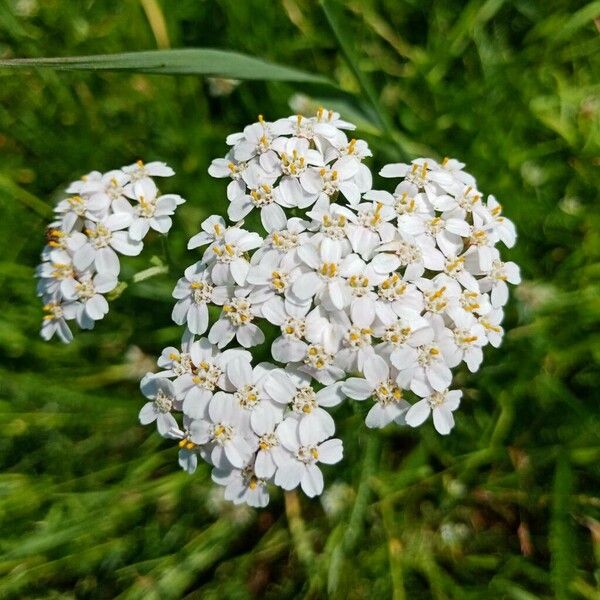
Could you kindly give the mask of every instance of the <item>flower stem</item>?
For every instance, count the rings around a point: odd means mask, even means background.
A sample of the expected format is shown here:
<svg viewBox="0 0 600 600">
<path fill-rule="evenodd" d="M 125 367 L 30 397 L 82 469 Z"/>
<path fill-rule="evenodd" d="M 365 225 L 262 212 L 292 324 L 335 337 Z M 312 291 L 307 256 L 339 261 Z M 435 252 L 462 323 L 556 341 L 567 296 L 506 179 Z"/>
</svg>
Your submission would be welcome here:
<svg viewBox="0 0 600 600">
<path fill-rule="evenodd" d="M 291 536 L 295 548 L 299 559 L 306 569 L 308 574 L 312 572 L 311 567 L 314 561 L 314 551 L 302 517 L 300 503 L 297 491 L 293 490 L 284 493 L 286 515 Z"/>
<path fill-rule="evenodd" d="M 350 554 L 355 548 L 360 539 L 364 525 L 364 517 L 369 505 L 371 497 L 371 486 L 369 480 L 371 476 L 375 473 L 378 465 L 381 452 L 381 441 L 379 435 L 369 435 L 366 443 L 359 484 L 355 501 L 350 518 L 347 531 L 343 540 L 343 547 L 346 554 Z"/>
<path fill-rule="evenodd" d="M 168 239 L 167 235 L 161 235 L 161 241 L 163 256 L 164 261 L 169 271 L 173 271 L 173 264 L 168 245 Z"/>
</svg>

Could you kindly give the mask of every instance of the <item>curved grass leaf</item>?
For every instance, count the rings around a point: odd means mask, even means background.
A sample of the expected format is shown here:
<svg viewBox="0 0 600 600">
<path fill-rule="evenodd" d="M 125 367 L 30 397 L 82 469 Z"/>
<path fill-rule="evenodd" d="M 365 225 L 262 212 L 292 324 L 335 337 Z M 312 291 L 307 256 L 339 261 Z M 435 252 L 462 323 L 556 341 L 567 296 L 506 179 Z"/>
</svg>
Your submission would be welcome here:
<svg viewBox="0 0 600 600">
<path fill-rule="evenodd" d="M 552 496 L 552 507 L 550 524 L 549 543 L 551 554 L 551 579 L 556 599 L 561 600 L 568 600 L 571 596 L 570 587 L 576 572 L 576 553 L 574 545 L 574 537 L 572 527 L 571 508 L 574 480 L 572 469 L 567 459 L 561 455 L 556 466 Z"/>
<path fill-rule="evenodd" d="M 46 58 L 27 58 L 0 60 L 0 67 L 14 68 L 37 67 L 59 70 L 101 70 L 124 71 L 172 75 L 178 74 L 201 75 L 248 80 L 260 80 L 283 81 L 336 85 L 334 82 L 323 76 L 276 64 L 232 51 L 201 48 L 188 48 L 184 49 L 155 50 L 91 56 Z"/>
</svg>

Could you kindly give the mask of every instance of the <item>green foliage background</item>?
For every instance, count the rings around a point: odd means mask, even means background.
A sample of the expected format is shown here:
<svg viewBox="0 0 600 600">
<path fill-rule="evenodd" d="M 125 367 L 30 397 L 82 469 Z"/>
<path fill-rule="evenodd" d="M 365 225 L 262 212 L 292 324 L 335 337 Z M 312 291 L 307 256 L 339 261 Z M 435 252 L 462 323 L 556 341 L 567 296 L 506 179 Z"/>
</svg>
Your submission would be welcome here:
<svg viewBox="0 0 600 600">
<path fill-rule="evenodd" d="M 214 95 L 213 85 L 197 77 L 0 70 L 0 598 L 395 598 L 594 599 L 600 597 L 599 399 L 600 319 L 600 124 L 600 2 L 510 0 L 349 0 L 344 3 L 344 25 L 359 74 L 372 80 L 379 101 L 399 133 L 383 132 L 318 4 L 310 0 L 83 0 L 0 0 L 0 57 L 66 56 L 188 46 L 228 48 L 331 77 L 343 90 L 280 83 L 244 82 L 227 95 Z M 290 113 L 290 98 L 299 92 L 340 108 L 346 117 L 358 120 L 376 155 L 372 168 L 424 154 L 459 157 L 477 177 L 481 190 L 496 195 L 521 233 L 517 247 L 507 254 L 521 265 L 525 281 L 507 307 L 507 339 L 500 350 L 487 348 L 485 365 L 475 377 L 461 371 L 456 379 L 466 393 L 452 436 L 441 439 L 429 424 L 415 431 L 390 427 L 379 434 L 365 431 L 361 407 L 341 406 L 336 416 L 346 448 L 344 465 L 324 469 L 328 492 L 319 500 L 275 493 L 266 511 L 239 509 L 221 501 L 205 465 L 191 478 L 177 469 L 176 447 L 136 423 L 142 400 L 136 384 L 164 346 L 176 342 L 181 332 L 170 323 L 171 290 L 181 270 L 197 258 L 185 250 L 186 241 L 207 214 L 226 211 L 225 184 L 205 174 L 211 159 L 225 153 L 224 137 L 261 114 L 272 120 Z M 80 332 L 71 346 L 42 342 L 38 335 L 40 312 L 33 279 L 48 211 L 69 181 L 92 169 L 108 170 L 141 158 L 166 160 L 178 173 L 163 187 L 187 197 L 167 242 L 174 265 L 171 273 L 129 286 L 94 332 Z M 153 239 L 141 257 L 122 261 L 124 280 L 148 266 L 152 255 L 161 255 L 160 239 Z"/>
</svg>

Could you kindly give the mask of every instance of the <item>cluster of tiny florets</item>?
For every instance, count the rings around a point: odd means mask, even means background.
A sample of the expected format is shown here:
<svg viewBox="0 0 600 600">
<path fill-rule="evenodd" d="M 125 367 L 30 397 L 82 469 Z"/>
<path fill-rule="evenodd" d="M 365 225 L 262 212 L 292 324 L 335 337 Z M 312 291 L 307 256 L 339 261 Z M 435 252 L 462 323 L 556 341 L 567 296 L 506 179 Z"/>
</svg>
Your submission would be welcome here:
<svg viewBox="0 0 600 600">
<path fill-rule="evenodd" d="M 67 195 L 55 208 L 55 219 L 47 228 L 46 245 L 42 253 L 42 263 L 37 267 L 38 293 L 44 304 L 44 314 L 41 331 L 42 337 L 47 341 L 55 335 L 64 342 L 71 342 L 73 335 L 66 321 L 75 320 L 82 329 L 92 329 L 96 321 L 104 318 L 109 309 L 105 295 L 117 287 L 120 268 L 119 254 L 130 256 L 138 255 L 142 251 L 144 238 L 150 229 L 166 234 L 172 226 L 171 218 L 177 206 L 185 201 L 176 194 L 161 195 L 152 177 L 170 177 L 175 172 L 163 162 L 146 163 L 140 162 L 105 173 L 94 171 L 71 183 L 66 190 Z"/>
<path fill-rule="evenodd" d="M 518 266 L 501 260 L 497 244 L 514 245 L 516 230 L 492 195 L 485 199 L 473 179 L 456 160 L 415 159 L 411 164 L 389 164 L 379 175 L 400 180 L 393 192 L 373 189 L 371 173 L 363 159 L 372 155 L 365 141 L 348 137 L 354 126 L 322 108 L 313 117 L 293 116 L 270 123 L 262 118 L 226 140 L 231 148 L 226 157 L 212 161 L 209 174 L 230 179 L 227 189 L 229 224 L 218 214 L 206 219 L 187 247 L 204 249 L 200 260 L 188 267 L 174 289 L 173 320 L 186 328 L 181 347 L 165 348 L 158 363 L 163 371 L 145 376 L 141 389 L 150 401 L 140 410 L 141 423 L 156 423 L 162 436 L 179 439 L 179 463 L 187 472 L 195 471 L 199 457 L 213 465 L 213 481 L 226 487 L 225 498 L 262 507 L 269 501 L 268 484 L 289 490 L 299 486 L 311 498 L 324 490 L 320 464 L 334 464 L 342 459 L 342 441 L 334 437 L 336 424 L 328 410 L 347 399 L 372 400 L 365 425 L 380 429 L 390 424 L 418 426 L 431 415 L 439 433 L 449 434 L 463 392 L 451 389 L 453 369 L 463 363 L 474 373 L 483 361 L 483 346 L 501 344 L 503 308 L 508 298 L 507 283 L 519 284 Z M 253 365 L 249 349 L 266 341 L 260 326 L 264 321 L 281 328 L 270 349 L 273 361 Z M 265 232 L 247 231 L 242 221 L 252 211 L 258 211 Z M 220 307 L 220 316 L 211 325 L 208 306 Z M 173 414 L 184 413 L 180 423 Z"/>
</svg>

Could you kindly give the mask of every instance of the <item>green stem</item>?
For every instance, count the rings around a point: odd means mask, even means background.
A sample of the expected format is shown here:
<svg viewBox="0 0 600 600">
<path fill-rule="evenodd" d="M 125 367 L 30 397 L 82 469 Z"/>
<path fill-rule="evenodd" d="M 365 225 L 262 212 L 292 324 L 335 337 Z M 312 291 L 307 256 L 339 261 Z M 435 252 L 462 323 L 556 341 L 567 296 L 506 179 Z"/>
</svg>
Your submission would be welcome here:
<svg viewBox="0 0 600 600">
<path fill-rule="evenodd" d="M 348 525 L 348 528 L 343 540 L 343 547 L 346 554 L 350 554 L 355 548 L 361 537 L 364 524 L 364 517 L 369 505 L 372 493 L 370 481 L 371 476 L 376 472 L 379 461 L 381 448 L 381 443 L 380 436 L 376 435 L 369 435 L 367 439 L 357 494 Z"/>
<path fill-rule="evenodd" d="M 161 241 L 163 256 L 164 261 L 167 266 L 168 271 L 171 272 L 175 269 L 172 268 L 174 267 L 172 259 L 170 253 L 168 245 L 168 235 L 161 235 Z"/>
<path fill-rule="evenodd" d="M 301 512 L 300 502 L 297 491 L 293 490 L 284 492 L 285 504 L 285 509 L 289 528 L 293 543 L 299 559 L 304 566 L 309 575 L 312 571 L 312 566 L 314 562 L 314 552 Z"/>
<path fill-rule="evenodd" d="M 379 97 L 371 81 L 360 68 L 352 50 L 351 41 L 347 38 L 342 26 L 342 18 L 339 12 L 339 7 L 331 0 L 321 0 L 321 5 L 333 33 L 349 67 L 356 79 L 362 91 L 370 103 L 375 112 L 384 136 L 391 140 L 394 144 L 398 146 L 398 142 L 394 134 L 394 126 L 389 116 L 381 104 Z"/>
</svg>

